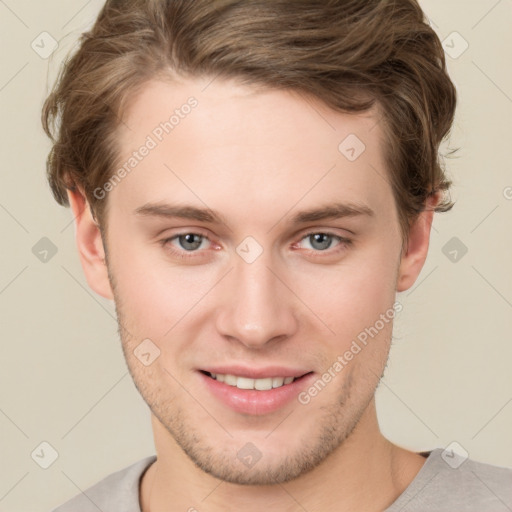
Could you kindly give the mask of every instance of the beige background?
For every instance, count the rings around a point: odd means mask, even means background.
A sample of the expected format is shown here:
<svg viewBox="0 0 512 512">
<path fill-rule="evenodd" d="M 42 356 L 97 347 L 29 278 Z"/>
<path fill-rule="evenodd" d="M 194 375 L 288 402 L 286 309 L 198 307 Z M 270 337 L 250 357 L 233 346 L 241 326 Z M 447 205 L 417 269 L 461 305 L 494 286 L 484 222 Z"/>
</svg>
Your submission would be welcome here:
<svg viewBox="0 0 512 512">
<path fill-rule="evenodd" d="M 47 89 L 48 70 L 53 77 L 58 63 L 94 18 L 102 2 L 81 0 L 0 0 L 1 63 L 0 74 L 0 123 L 2 147 L 0 201 L 0 224 L 2 231 L 0 282 L 0 304 L 3 338 L 0 365 L 0 511 L 47 511 L 112 472 L 154 452 L 148 410 L 131 381 L 121 351 L 112 304 L 89 292 L 74 247 L 74 231 L 70 212 L 54 203 L 44 178 L 45 160 L 49 145 L 39 125 L 40 108 Z M 395 323 L 396 338 L 387 372 L 377 394 L 381 428 L 390 439 L 415 451 L 446 446 L 455 440 L 473 459 L 512 467 L 512 269 L 512 83 L 511 52 L 512 0 L 423 0 L 423 6 L 442 41 L 446 39 L 452 52 L 461 52 L 463 41 L 451 33 L 455 31 L 470 45 L 458 58 L 446 57 L 460 96 L 457 118 L 449 146 L 461 147 L 458 158 L 447 160 L 456 206 L 452 212 L 436 216 L 429 257 L 414 289 L 398 295 L 405 308 Z M 40 41 L 44 30 L 60 42 L 50 64 L 33 50 L 30 43 Z M 58 459 L 47 469 L 42 469 L 30 455 L 46 440 L 58 453 Z M 44 264 L 31 251 L 43 236 L 49 238 L 59 251 Z M 454 263 L 442 251 L 454 236 L 469 249 Z"/>
</svg>

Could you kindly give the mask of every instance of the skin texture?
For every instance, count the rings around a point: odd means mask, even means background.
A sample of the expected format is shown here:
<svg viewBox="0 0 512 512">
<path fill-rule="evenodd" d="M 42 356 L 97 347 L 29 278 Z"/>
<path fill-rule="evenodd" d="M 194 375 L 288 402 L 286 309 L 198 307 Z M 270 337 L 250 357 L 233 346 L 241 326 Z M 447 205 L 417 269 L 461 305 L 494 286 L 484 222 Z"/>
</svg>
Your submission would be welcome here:
<svg viewBox="0 0 512 512">
<path fill-rule="evenodd" d="M 399 496 L 421 468 L 425 458 L 390 443 L 379 431 L 374 395 L 387 361 L 392 335 L 392 320 L 306 406 L 295 400 L 272 413 L 260 415 L 236 413 L 208 392 L 197 370 L 219 364 L 239 364 L 251 368 L 279 365 L 315 372 L 319 377 L 347 350 L 358 334 L 392 308 L 397 293 L 409 289 L 419 275 L 428 251 L 433 211 L 424 211 L 411 227 L 409 245 L 402 254 L 398 217 L 382 156 L 382 130 L 377 109 L 358 115 L 342 114 L 293 92 L 257 89 L 222 80 L 185 79 L 171 83 L 151 81 L 132 99 L 119 132 L 120 167 L 174 111 L 194 96 L 198 103 L 106 197 L 108 226 L 103 237 L 81 192 L 68 192 L 76 222 L 77 243 L 88 284 L 101 296 L 115 300 L 123 349 L 134 382 L 151 409 L 157 459 L 141 480 L 142 511 L 181 510 L 221 511 L 242 509 L 249 511 L 383 510 Z M 223 222 L 141 215 L 134 212 L 143 205 L 162 202 L 211 209 L 222 215 Z M 297 212 L 338 202 L 368 206 L 375 214 L 290 224 Z M 349 161 L 337 146 L 352 133 L 365 143 L 366 150 L 354 161 Z M 138 345 L 148 337 L 161 353 L 148 367 L 133 354 Z M 250 264 L 235 250 L 250 235 L 264 252 Z M 258 448 L 262 458 L 249 469 L 237 458 L 237 452 L 249 442 Z M 191 233 L 204 235 L 198 250 L 187 252 L 176 236 Z M 332 233 L 331 246 L 321 251 L 308 234 Z M 335 236 L 348 238 L 352 242 L 346 245 Z"/>
</svg>

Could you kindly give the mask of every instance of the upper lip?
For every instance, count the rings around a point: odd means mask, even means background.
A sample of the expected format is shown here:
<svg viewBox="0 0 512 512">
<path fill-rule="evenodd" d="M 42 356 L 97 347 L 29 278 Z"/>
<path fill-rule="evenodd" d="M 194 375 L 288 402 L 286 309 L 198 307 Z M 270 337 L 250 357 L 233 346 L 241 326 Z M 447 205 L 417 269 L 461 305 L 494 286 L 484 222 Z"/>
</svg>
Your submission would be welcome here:
<svg viewBox="0 0 512 512">
<path fill-rule="evenodd" d="M 216 374 L 226 374 L 249 378 L 255 379 L 259 379 L 273 377 L 300 377 L 311 371 L 301 369 L 279 366 L 269 366 L 262 368 L 250 368 L 239 365 L 223 365 L 221 366 L 216 366 L 201 368 L 202 371 Z"/>
</svg>

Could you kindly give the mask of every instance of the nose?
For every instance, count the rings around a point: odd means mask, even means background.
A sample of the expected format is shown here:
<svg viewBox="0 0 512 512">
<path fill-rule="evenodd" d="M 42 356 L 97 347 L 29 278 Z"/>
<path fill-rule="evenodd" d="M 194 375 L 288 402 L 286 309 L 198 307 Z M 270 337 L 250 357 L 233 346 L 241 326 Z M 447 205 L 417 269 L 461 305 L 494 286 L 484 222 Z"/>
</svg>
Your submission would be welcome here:
<svg viewBox="0 0 512 512">
<path fill-rule="evenodd" d="M 285 280 L 281 275 L 278 279 L 279 271 L 263 254 L 256 261 L 249 263 L 240 258 L 235 261 L 235 266 L 225 281 L 222 291 L 224 297 L 218 310 L 216 319 L 218 332 L 225 337 L 236 340 L 249 348 L 255 349 L 264 347 L 273 342 L 281 341 L 291 336 L 296 332 L 298 325 L 296 310 L 297 304 L 292 292 L 283 284 Z"/>
</svg>

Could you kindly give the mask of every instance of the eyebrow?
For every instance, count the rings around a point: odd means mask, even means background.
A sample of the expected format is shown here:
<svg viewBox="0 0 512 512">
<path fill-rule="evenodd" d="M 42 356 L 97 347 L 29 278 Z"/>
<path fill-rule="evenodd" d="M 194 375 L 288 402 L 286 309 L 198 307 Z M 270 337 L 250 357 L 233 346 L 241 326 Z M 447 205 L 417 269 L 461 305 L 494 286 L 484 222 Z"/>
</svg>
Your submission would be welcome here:
<svg viewBox="0 0 512 512">
<path fill-rule="evenodd" d="M 210 223 L 227 224 L 222 215 L 214 210 L 207 208 L 201 208 L 185 205 L 181 206 L 162 203 L 147 203 L 142 206 L 137 208 L 134 213 L 138 215 L 167 218 L 180 218 Z M 290 224 L 300 224 L 322 220 L 361 216 L 375 217 L 375 213 L 371 208 L 364 204 L 346 203 L 333 203 L 322 206 L 298 212 L 290 219 Z"/>
</svg>

